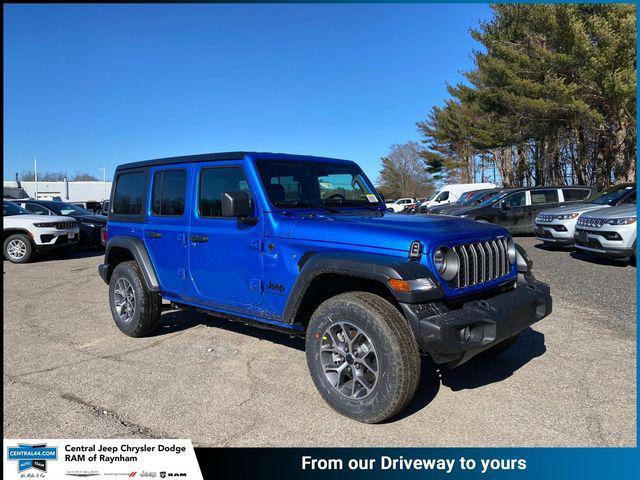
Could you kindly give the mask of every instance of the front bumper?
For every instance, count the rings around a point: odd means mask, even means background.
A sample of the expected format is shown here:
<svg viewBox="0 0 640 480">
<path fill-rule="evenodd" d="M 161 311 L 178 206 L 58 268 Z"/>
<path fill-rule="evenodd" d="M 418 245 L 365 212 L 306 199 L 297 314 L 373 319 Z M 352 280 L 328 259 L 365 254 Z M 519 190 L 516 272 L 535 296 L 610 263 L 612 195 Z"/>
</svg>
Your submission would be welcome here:
<svg viewBox="0 0 640 480">
<path fill-rule="evenodd" d="M 535 226 L 535 231 L 536 239 L 546 243 L 557 245 L 572 245 L 574 242 L 574 233 L 576 220 L 562 221 L 555 220 L 552 222 L 540 222 L 536 221 Z"/>
<path fill-rule="evenodd" d="M 451 367 L 457 366 L 506 339 L 514 336 L 529 326 L 550 314 L 552 310 L 552 302 L 549 285 L 521 275 L 515 288 L 488 298 L 466 302 L 454 309 L 441 303 L 421 304 L 402 303 L 401 306 L 412 327 L 420 348 L 431 356 L 436 363 L 445 364 Z"/>
<path fill-rule="evenodd" d="M 605 257 L 622 259 L 632 257 L 635 252 L 635 224 L 629 226 L 619 227 L 607 226 L 598 230 L 588 230 L 581 228 L 576 228 L 575 235 L 575 246 L 578 250 Z M 607 239 L 605 235 L 617 233 L 620 239 L 616 240 Z"/>
<path fill-rule="evenodd" d="M 56 249 L 76 245 L 79 240 L 79 230 L 77 227 L 73 229 L 59 229 L 61 230 L 50 228 L 37 228 L 32 235 L 36 248 L 40 250 Z"/>
</svg>

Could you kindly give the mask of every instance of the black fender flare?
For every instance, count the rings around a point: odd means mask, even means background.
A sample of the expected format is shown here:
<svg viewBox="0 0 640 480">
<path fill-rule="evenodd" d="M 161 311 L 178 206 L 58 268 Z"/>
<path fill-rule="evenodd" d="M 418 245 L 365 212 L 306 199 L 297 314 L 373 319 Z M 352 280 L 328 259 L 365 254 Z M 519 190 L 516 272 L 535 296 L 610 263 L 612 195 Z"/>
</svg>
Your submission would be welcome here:
<svg viewBox="0 0 640 480">
<path fill-rule="evenodd" d="M 350 276 L 357 278 L 377 281 L 386 286 L 397 301 L 407 303 L 418 303 L 436 300 L 443 297 L 444 293 L 440 284 L 431 271 L 424 265 L 417 261 L 413 261 L 397 256 L 369 253 L 334 251 L 325 251 L 305 254 L 298 263 L 299 274 L 293 286 L 286 303 L 283 314 L 283 320 L 287 323 L 293 323 L 308 287 L 314 278 L 323 274 L 330 273 Z M 430 278 L 436 287 L 432 290 L 417 292 L 399 292 L 391 289 L 388 283 L 388 279 L 412 280 L 425 277 Z"/>
<path fill-rule="evenodd" d="M 118 235 L 109 239 L 106 246 L 104 264 L 100 266 L 100 273 L 107 284 L 114 268 L 109 260 L 111 249 L 115 247 L 126 249 L 131 253 L 138 265 L 143 275 L 145 283 L 148 289 L 152 291 L 160 291 L 160 285 L 152 262 L 144 243 L 139 238 L 130 236 Z"/>
</svg>

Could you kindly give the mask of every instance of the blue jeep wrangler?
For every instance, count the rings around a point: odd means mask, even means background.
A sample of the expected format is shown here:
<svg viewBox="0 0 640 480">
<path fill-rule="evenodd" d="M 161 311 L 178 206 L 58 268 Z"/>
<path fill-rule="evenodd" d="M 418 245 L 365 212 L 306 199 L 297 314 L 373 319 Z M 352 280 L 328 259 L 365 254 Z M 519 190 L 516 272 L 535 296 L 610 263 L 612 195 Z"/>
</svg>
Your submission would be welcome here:
<svg viewBox="0 0 640 480">
<path fill-rule="evenodd" d="M 100 275 L 108 283 L 111 312 L 119 330 L 134 338 L 152 333 L 160 322 L 162 297 L 180 308 L 189 308 L 306 338 L 306 357 L 311 376 L 322 397 L 338 412 L 362 422 L 376 423 L 394 416 L 410 402 L 419 382 L 422 353 L 430 356 L 436 363 L 454 367 L 477 355 L 497 355 L 514 343 L 520 331 L 551 313 L 551 299 L 548 285 L 535 281 L 527 255 L 502 227 L 448 216 L 411 216 L 386 212 L 384 201 L 355 162 L 328 158 L 268 153 L 232 152 L 160 159 L 120 165 L 115 172 L 107 229 L 108 241 Z"/>
</svg>

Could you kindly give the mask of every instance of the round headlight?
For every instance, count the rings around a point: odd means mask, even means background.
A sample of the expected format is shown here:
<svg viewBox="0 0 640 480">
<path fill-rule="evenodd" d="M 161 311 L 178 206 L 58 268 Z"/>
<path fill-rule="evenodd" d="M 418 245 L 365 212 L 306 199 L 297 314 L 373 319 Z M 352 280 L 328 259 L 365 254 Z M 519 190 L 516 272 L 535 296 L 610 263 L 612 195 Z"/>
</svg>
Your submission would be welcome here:
<svg viewBox="0 0 640 480">
<path fill-rule="evenodd" d="M 446 258 L 445 253 L 442 248 L 438 248 L 434 253 L 434 257 L 433 258 L 434 262 L 434 266 L 435 266 L 439 274 L 442 274 L 446 268 Z"/>
<path fill-rule="evenodd" d="M 516 260 L 516 251 L 515 244 L 512 238 L 510 236 L 507 242 L 507 249 L 508 257 L 510 264 L 515 264 Z"/>
<path fill-rule="evenodd" d="M 434 252 L 433 259 L 434 265 L 441 277 L 446 281 L 450 281 L 454 279 L 458 272 L 459 268 L 459 259 L 457 254 L 452 249 L 444 247 L 440 247 Z"/>
</svg>

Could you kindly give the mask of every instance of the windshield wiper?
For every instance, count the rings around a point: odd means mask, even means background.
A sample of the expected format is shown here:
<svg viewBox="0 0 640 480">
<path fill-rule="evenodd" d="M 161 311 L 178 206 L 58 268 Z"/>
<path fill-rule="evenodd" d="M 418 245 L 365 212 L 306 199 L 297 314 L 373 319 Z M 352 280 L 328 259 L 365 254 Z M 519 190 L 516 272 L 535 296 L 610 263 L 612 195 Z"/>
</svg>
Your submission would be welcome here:
<svg viewBox="0 0 640 480">
<path fill-rule="evenodd" d="M 281 201 L 274 202 L 274 206 L 285 207 L 310 207 L 322 209 L 336 214 L 337 210 L 329 207 L 321 202 L 314 202 L 295 200 L 283 200 Z"/>
<path fill-rule="evenodd" d="M 377 207 L 381 204 L 377 203 L 375 205 L 369 205 L 363 204 L 359 202 L 351 200 L 333 199 L 335 200 L 325 200 L 324 203 L 326 205 L 335 205 L 339 206 L 341 205 L 354 206 L 362 208 L 369 210 L 377 210 Z"/>
</svg>

